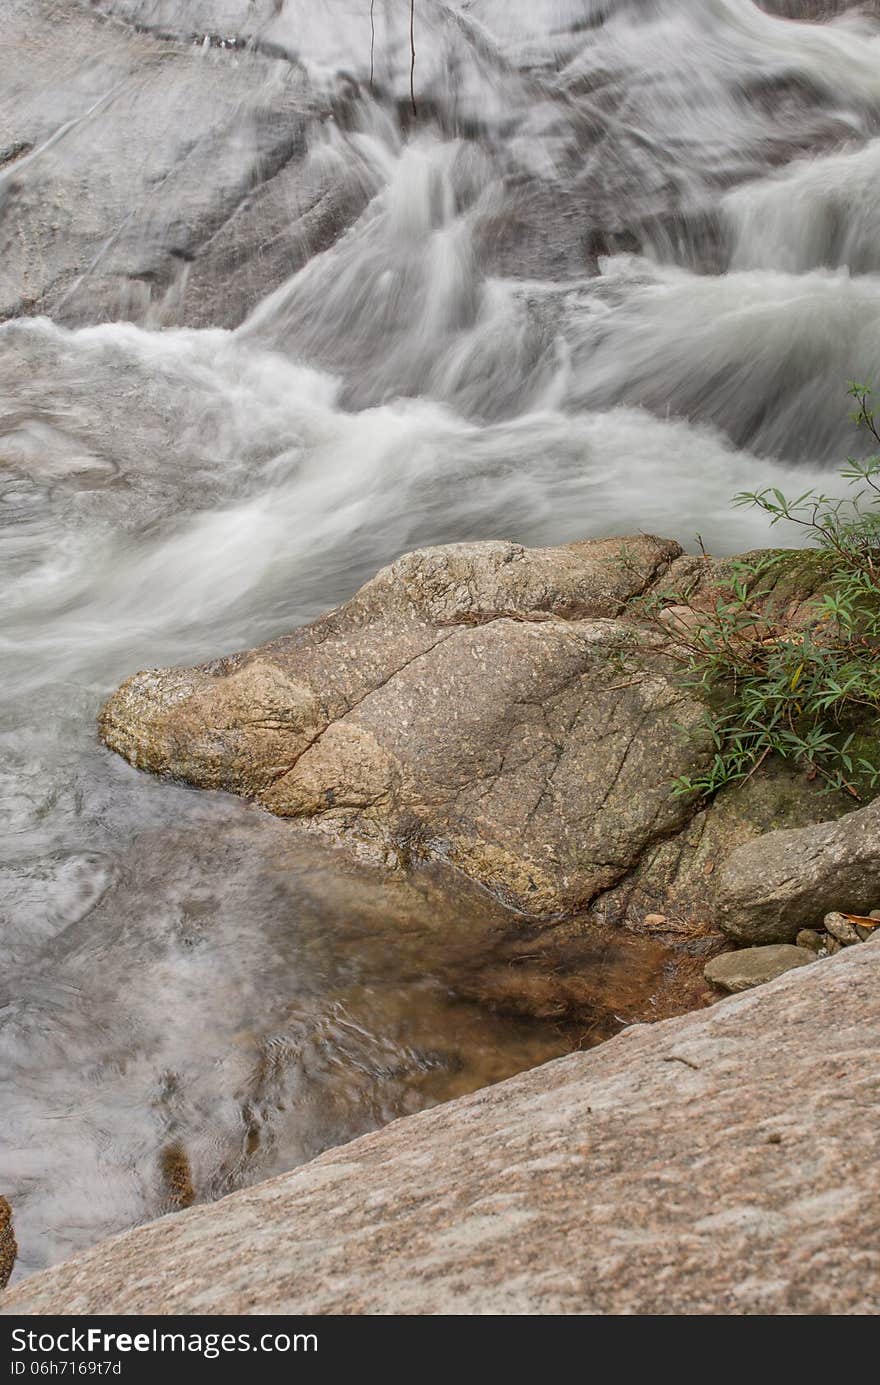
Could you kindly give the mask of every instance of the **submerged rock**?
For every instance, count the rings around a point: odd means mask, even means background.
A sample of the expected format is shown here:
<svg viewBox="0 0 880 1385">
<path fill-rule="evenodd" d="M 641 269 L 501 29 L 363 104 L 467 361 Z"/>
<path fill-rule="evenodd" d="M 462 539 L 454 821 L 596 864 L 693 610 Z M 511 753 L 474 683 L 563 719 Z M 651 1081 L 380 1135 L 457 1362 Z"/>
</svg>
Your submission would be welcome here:
<svg viewBox="0 0 880 1385">
<path fill-rule="evenodd" d="M 849 9 L 870 14 L 880 12 L 877 0 L 757 0 L 759 7 L 773 14 L 797 20 L 819 21 L 837 17 Z"/>
<path fill-rule="evenodd" d="M 774 979 L 793 968 L 803 966 L 814 960 L 814 953 L 806 948 L 788 945 L 769 945 L 725 953 L 711 959 L 704 969 L 705 979 L 731 993 L 737 993 L 763 984 Z"/>
<path fill-rule="evenodd" d="M 873 1315 L 880 1292 L 876 1166 L 865 1153 L 874 1147 L 880 1084 L 880 949 L 867 945 L 677 1020 L 631 1028 L 597 1049 L 562 1058 L 478 1093 L 387 1126 L 266 1183 L 127 1232 L 17 1286 L 1 1303 L 4 1314 L 454 1314 Z"/>
<path fill-rule="evenodd" d="M 0 1289 L 4 1288 L 10 1279 L 17 1255 L 17 1246 L 12 1219 L 12 1211 L 6 1198 L 0 1196 Z"/>
<path fill-rule="evenodd" d="M 190 1158 L 182 1141 L 176 1140 L 163 1147 L 160 1153 L 160 1173 L 167 1202 L 171 1208 L 184 1208 L 192 1205 L 196 1197 Z"/>
</svg>

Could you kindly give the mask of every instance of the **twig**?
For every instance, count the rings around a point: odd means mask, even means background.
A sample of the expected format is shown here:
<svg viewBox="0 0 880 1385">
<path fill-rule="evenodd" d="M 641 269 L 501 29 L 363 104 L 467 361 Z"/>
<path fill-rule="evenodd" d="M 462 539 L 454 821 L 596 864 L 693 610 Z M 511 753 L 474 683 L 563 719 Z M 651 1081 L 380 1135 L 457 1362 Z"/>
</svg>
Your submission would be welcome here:
<svg viewBox="0 0 880 1385">
<path fill-rule="evenodd" d="M 764 762 L 767 757 L 770 753 L 773 747 L 768 744 L 753 764 L 750 770 L 740 782 L 744 784 L 750 780 Z"/>
<path fill-rule="evenodd" d="M 414 75 L 416 59 L 416 54 L 414 36 L 414 6 L 415 0 L 410 0 L 410 31 L 411 53 L 410 86 L 410 92 L 413 115 L 418 116 L 417 108 L 415 96 L 414 81 Z"/>
</svg>

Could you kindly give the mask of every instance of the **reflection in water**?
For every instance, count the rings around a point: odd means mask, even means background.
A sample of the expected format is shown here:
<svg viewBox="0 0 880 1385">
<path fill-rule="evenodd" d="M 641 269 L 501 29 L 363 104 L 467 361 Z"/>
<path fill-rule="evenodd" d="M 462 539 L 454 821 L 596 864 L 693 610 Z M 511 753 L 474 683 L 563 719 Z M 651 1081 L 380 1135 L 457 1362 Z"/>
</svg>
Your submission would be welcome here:
<svg viewBox="0 0 880 1385">
<path fill-rule="evenodd" d="M 428 870 L 388 876 L 245 805 L 166 786 L 135 836 L 103 833 L 100 853 L 40 858 L 14 877 L 11 986 L 3 998 L 2 1057 L 4 1113 L 16 1141 L 0 1163 L 0 1176 L 13 1193 L 24 1270 L 40 1258 L 56 1259 L 107 1231 L 270 1175 L 389 1120 L 472 1090 L 615 1032 L 628 1020 L 664 1012 L 666 953 L 650 943 L 584 939 L 575 962 L 581 985 L 574 1016 L 557 956 L 481 892 Z M 118 805 L 127 795 L 143 808 L 136 774 L 113 765 Z M 535 969 L 545 951 L 551 969 Z"/>
</svg>

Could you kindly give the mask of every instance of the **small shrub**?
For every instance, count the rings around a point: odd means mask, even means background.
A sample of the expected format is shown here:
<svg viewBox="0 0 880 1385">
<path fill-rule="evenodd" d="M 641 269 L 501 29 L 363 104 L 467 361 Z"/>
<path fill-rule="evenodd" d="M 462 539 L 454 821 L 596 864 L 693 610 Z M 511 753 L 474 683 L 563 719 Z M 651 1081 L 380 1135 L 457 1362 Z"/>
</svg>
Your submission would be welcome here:
<svg viewBox="0 0 880 1385">
<path fill-rule="evenodd" d="M 726 784 L 746 780 L 773 753 L 802 766 L 811 777 L 820 777 L 828 790 L 842 790 L 855 798 L 870 797 L 880 787 L 880 452 L 860 460 L 850 459 L 841 474 L 851 489 L 842 499 L 810 490 L 791 500 L 774 487 L 735 496 L 734 504 L 762 509 L 774 525 L 786 522 L 802 527 L 815 551 L 824 593 L 815 601 L 815 616 L 801 629 L 779 628 L 767 598 L 780 581 L 780 564 L 790 563 L 792 554 L 776 553 L 734 563 L 730 583 L 708 611 L 689 593 L 664 593 L 650 615 L 668 634 L 667 652 L 682 664 L 684 684 L 698 690 L 707 702 L 706 724 L 714 745 L 714 759 L 704 775 L 676 780 L 676 793 L 709 796 Z M 858 405 L 853 419 L 880 448 L 880 429 L 867 386 L 852 384 L 849 392 Z"/>
</svg>

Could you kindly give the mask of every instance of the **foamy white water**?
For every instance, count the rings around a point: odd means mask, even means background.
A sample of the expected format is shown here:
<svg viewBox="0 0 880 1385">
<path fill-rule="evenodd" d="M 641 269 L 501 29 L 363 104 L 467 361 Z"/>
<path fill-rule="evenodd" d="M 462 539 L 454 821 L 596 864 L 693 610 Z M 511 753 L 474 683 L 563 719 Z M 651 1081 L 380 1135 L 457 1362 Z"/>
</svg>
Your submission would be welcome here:
<svg viewBox="0 0 880 1385">
<path fill-rule="evenodd" d="M 100 0 L 109 20 L 184 36 L 207 64 L 248 62 L 247 42 L 278 56 L 271 82 L 295 81 L 313 105 L 290 230 L 310 198 L 343 188 L 362 210 L 333 242 L 263 296 L 235 330 L 181 326 L 191 260 L 169 288 L 143 290 L 134 320 L 75 327 L 29 316 L 0 324 L 0 455 L 3 691 L 0 712 L 4 975 L 0 995 L 1 1187 L 14 1204 L 24 1272 L 165 1208 L 158 1151 L 178 1141 L 190 1151 L 199 1196 L 210 1196 L 284 1167 L 381 1120 L 546 1055 L 553 1042 L 453 1008 L 429 942 L 434 905 L 405 894 L 394 907 L 421 921 L 402 957 L 389 964 L 388 896 L 244 804 L 145 779 L 98 746 L 94 721 L 103 696 L 135 668 L 205 658 L 277 635 L 347 596 L 383 563 L 417 544 L 494 537 L 546 544 L 643 528 L 730 553 L 768 540 L 761 517 L 728 506 L 737 490 L 824 484 L 858 442 L 848 418 L 847 380 L 876 374 L 880 350 L 880 36 L 863 16 L 809 26 L 771 15 L 748 0 L 417 0 L 416 119 L 411 116 L 408 6 L 377 0 L 371 92 L 369 6 L 362 1 Z M 46 101 L 58 120 L 34 151 L 0 175 L 0 231 L 11 178 L 38 179 L 86 146 L 96 94 L 89 71 L 67 71 Z M 141 235 L 160 248 L 181 233 L 173 183 L 157 186 Z M 60 301 L 87 290 L 119 247 L 112 239 Z"/>
</svg>

